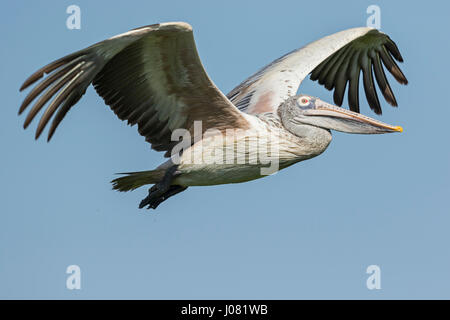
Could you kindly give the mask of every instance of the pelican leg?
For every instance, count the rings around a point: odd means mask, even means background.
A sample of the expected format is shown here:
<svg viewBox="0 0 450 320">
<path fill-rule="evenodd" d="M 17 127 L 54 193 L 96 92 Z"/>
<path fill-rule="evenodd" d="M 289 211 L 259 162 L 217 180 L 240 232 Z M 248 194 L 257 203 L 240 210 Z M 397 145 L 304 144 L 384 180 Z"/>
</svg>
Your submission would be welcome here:
<svg viewBox="0 0 450 320">
<path fill-rule="evenodd" d="M 177 176 L 181 173 L 177 170 L 177 166 L 173 166 L 167 170 L 162 180 L 150 188 L 148 196 L 142 200 L 139 206 L 140 209 L 148 205 L 148 209 L 155 209 L 161 203 L 166 200 L 170 197 L 185 190 L 187 187 L 176 185 L 172 185 L 172 182 L 176 176 Z"/>
<path fill-rule="evenodd" d="M 148 209 L 153 208 L 151 209 L 156 209 L 159 204 L 171 197 L 187 189 L 187 187 L 178 185 L 172 185 L 167 192 L 164 193 L 164 194 L 149 201 L 148 205 Z"/>
</svg>

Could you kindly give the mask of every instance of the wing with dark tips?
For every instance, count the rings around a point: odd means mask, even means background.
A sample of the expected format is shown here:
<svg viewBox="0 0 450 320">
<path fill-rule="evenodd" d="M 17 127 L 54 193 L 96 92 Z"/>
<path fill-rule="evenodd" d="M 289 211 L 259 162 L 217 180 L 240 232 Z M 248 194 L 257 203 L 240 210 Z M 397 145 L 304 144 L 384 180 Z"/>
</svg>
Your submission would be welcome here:
<svg viewBox="0 0 450 320">
<path fill-rule="evenodd" d="M 396 44 L 385 34 L 373 29 L 366 33 L 366 34 L 355 39 L 331 55 L 317 66 L 311 73 L 311 79 L 317 81 L 322 85 L 329 90 L 334 90 L 334 102 L 340 106 L 342 105 L 347 83 L 349 84 L 348 95 L 348 101 L 350 109 L 359 113 L 359 94 L 358 90 L 360 74 L 362 73 L 364 90 L 370 107 L 375 113 L 380 114 L 382 113 L 380 102 L 376 91 L 375 80 L 382 94 L 388 103 L 393 106 L 397 106 L 397 101 L 386 77 L 383 66 L 390 72 L 399 83 L 404 84 L 409 83 L 394 59 L 403 63 L 403 59 Z"/>
<path fill-rule="evenodd" d="M 311 80 L 316 80 L 330 90 L 334 90 L 334 100 L 337 105 L 342 106 L 345 91 L 348 87 L 348 101 L 351 110 L 359 112 L 359 89 L 360 74 L 362 73 L 364 89 L 370 106 L 376 113 L 381 114 L 381 108 L 376 91 L 374 81 L 374 77 L 385 98 L 391 105 L 396 106 L 397 102 L 384 72 L 383 64 L 400 84 L 407 84 L 407 80 L 394 60 L 403 61 L 402 57 L 395 43 L 385 34 L 373 28 L 364 27 L 345 30 L 322 38 L 277 59 L 244 81 L 230 92 L 227 96 L 240 110 L 252 114 L 276 111 L 279 105 L 291 96 L 295 95 L 302 81 L 311 73 Z"/>
<path fill-rule="evenodd" d="M 118 117 L 132 125 L 137 124 L 139 133 L 151 144 L 153 149 L 168 153 L 177 142 L 171 140 L 171 133 L 177 129 L 191 130 L 195 120 L 202 121 L 202 127 L 204 131 L 210 128 L 221 130 L 229 128 L 248 128 L 248 123 L 244 116 L 223 94 L 210 79 L 204 69 L 197 52 L 191 26 L 181 22 L 174 22 L 147 26 L 133 30 L 106 40 L 55 61 L 40 69 L 28 78 L 21 87 L 21 91 L 48 74 L 26 96 L 19 110 L 20 114 L 35 101 L 25 120 L 25 129 L 41 110 L 47 105 L 37 127 L 36 138 L 40 136 L 45 127 L 52 120 L 48 135 L 49 141 L 58 126 L 72 106 L 76 104 L 91 83 Z"/>
</svg>

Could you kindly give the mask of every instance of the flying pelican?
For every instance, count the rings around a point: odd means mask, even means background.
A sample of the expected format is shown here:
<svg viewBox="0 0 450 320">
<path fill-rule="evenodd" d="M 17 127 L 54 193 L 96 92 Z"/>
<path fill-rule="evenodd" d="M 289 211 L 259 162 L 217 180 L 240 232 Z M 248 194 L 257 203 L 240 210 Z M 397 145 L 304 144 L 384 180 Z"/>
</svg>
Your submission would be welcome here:
<svg viewBox="0 0 450 320">
<path fill-rule="evenodd" d="M 362 70 L 364 90 L 370 107 L 377 115 L 382 113 L 375 87 L 373 74 L 386 101 L 393 106 L 398 105 L 384 72 L 384 66 L 400 84 L 407 84 L 407 80 L 395 61 L 404 62 L 395 43 L 385 34 L 373 28 L 363 27 L 345 30 L 320 39 L 277 59 L 241 83 L 226 96 L 214 85 L 203 67 L 197 52 L 191 26 L 183 21 L 144 26 L 108 39 L 54 61 L 35 72 L 25 81 L 20 90 L 24 90 L 47 74 L 26 96 L 19 110 L 19 115 L 37 98 L 24 123 L 25 129 L 48 101 L 54 97 L 44 112 L 37 127 L 36 140 L 53 117 L 48 134 L 48 142 L 60 123 L 72 106 L 76 104 L 91 84 L 118 117 L 132 125 L 138 124 L 138 130 L 155 151 L 164 151 L 168 160 L 154 170 L 128 173 L 112 181 L 114 190 L 129 191 L 145 185 L 153 185 L 139 207 L 155 208 L 166 199 L 185 190 L 189 187 L 244 182 L 263 177 L 263 162 L 256 148 L 246 148 L 234 153 L 231 162 L 221 163 L 206 161 L 215 151 L 233 149 L 240 143 L 264 139 L 276 134 L 278 139 L 270 145 L 275 147 L 279 170 L 322 153 L 328 146 L 332 138 L 330 130 L 363 134 L 376 134 L 402 131 L 402 127 L 389 125 L 359 113 L 359 79 Z M 298 87 L 308 75 L 329 90 L 333 90 L 335 106 L 306 94 L 296 95 Z M 185 132 L 183 136 L 189 142 L 180 150 L 180 139 L 174 139 L 174 133 L 183 128 Z M 347 83 L 349 110 L 341 108 Z M 240 131 L 228 140 L 227 130 Z M 195 134 L 195 125 L 199 121 L 202 127 Z M 225 134 L 225 139 L 214 140 L 221 134 Z"/>
</svg>

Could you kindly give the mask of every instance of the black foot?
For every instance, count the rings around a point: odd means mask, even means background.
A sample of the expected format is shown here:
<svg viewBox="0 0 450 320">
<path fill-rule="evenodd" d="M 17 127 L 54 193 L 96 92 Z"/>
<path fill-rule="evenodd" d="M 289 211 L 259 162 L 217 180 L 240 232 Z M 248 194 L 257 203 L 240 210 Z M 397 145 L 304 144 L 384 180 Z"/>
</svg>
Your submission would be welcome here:
<svg viewBox="0 0 450 320">
<path fill-rule="evenodd" d="M 141 209 L 146 206 L 148 206 L 147 209 L 157 209 L 158 205 L 172 196 L 181 192 L 188 188 L 177 185 L 171 185 L 167 190 L 163 192 L 159 183 L 152 187 L 149 191 L 149 195 L 144 199 L 140 202 L 139 208 Z"/>
<path fill-rule="evenodd" d="M 154 209 L 162 202 L 172 196 L 180 192 L 184 191 L 187 187 L 183 187 L 178 185 L 171 185 L 174 178 L 180 174 L 177 170 L 177 166 L 173 166 L 167 170 L 162 180 L 153 186 L 149 190 L 149 194 L 146 198 L 142 200 L 139 206 L 140 209 L 148 205 L 148 209 L 152 208 Z"/>
</svg>

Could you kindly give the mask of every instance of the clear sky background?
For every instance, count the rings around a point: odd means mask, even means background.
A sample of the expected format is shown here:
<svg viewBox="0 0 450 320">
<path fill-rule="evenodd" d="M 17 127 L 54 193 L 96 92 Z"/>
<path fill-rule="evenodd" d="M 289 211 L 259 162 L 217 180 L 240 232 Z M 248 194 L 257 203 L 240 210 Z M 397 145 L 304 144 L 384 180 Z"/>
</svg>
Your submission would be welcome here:
<svg viewBox="0 0 450 320">
<path fill-rule="evenodd" d="M 11 1 L 1 4 L 2 49 L 0 53 L 1 120 L 0 135 L 0 298 L 149 298 L 253 298 L 258 299 L 341 298 L 384 299 L 399 298 L 450 298 L 450 209 L 449 91 L 448 84 L 450 43 L 448 39 L 450 7 L 445 1 L 148 1 Z M 49 145 L 44 139 L 34 142 L 35 121 L 27 132 L 22 129 L 24 118 L 16 115 L 25 94 L 18 91 L 24 79 L 41 66 L 57 58 L 133 28 L 164 21 L 186 21 L 193 26 L 199 52 L 206 69 L 218 87 L 227 92 L 261 67 L 289 51 L 334 32 L 366 24 L 366 9 L 371 3 L 381 7 L 381 29 L 396 41 L 406 62 L 401 66 L 410 83 L 406 88 L 389 77 L 400 107 L 393 109 L 383 100 L 383 121 L 405 127 L 402 134 L 368 136 L 337 133 L 327 151 L 319 157 L 295 165 L 273 176 L 243 184 L 192 188 L 162 204 L 156 211 L 138 210 L 138 202 L 147 195 L 147 187 L 128 194 L 112 191 L 109 182 L 117 172 L 151 169 L 163 161 L 162 155 L 152 150 L 136 130 L 117 119 L 91 87 L 65 119 Z M 81 267 L 82 290 L 66 290 L 66 267 L 74 264 Z M 66 9 L 71 3 L 81 7 L 81 30 L 67 30 Z M 332 102 L 332 93 L 308 79 L 299 90 Z M 374 264 L 381 267 L 381 290 L 368 290 L 366 268 Z M 362 113 L 378 118 L 369 108 L 361 92 Z"/>
</svg>

